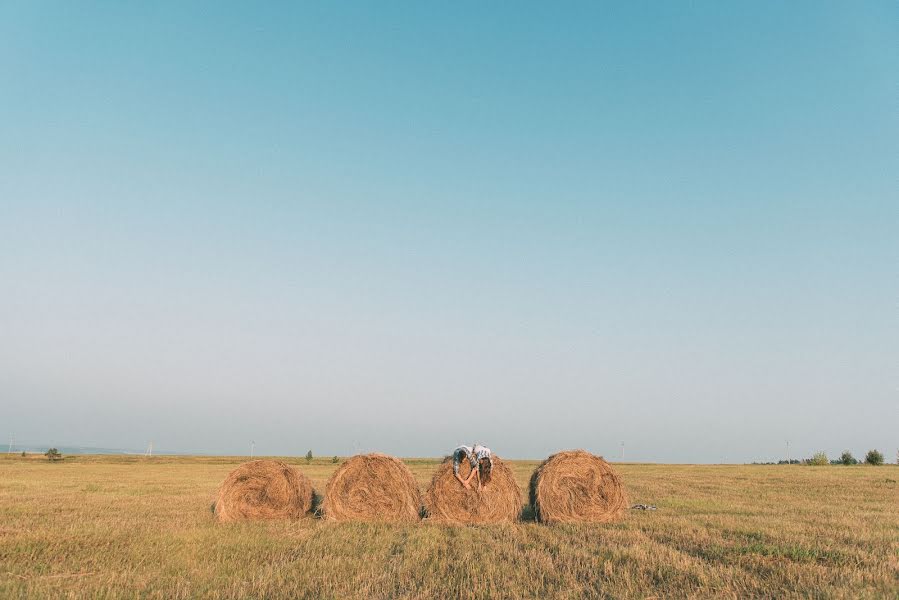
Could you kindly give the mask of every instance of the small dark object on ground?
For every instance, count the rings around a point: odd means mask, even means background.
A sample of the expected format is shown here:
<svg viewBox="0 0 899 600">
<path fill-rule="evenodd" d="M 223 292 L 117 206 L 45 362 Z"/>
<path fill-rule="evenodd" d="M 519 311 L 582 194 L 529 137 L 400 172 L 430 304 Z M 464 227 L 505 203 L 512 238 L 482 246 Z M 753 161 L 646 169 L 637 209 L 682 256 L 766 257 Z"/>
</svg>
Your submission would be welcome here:
<svg viewBox="0 0 899 600">
<path fill-rule="evenodd" d="M 631 507 L 632 510 L 657 510 L 657 507 L 654 505 L 640 504 L 636 504 L 632 506 Z"/>
</svg>

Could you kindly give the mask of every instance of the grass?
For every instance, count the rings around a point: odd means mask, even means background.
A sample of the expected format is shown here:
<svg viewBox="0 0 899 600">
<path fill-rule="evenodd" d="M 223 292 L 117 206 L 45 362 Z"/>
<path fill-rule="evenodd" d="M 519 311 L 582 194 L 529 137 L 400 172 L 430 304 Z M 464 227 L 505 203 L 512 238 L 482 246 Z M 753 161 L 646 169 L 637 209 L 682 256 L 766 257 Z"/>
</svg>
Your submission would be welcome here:
<svg viewBox="0 0 899 600">
<path fill-rule="evenodd" d="M 893 467 L 707 466 L 617 464 L 632 502 L 656 504 L 657 512 L 630 511 L 623 523 L 601 526 L 544 526 L 530 522 L 506 526 L 449 527 L 436 525 L 328 524 L 312 518 L 291 522 L 215 524 L 210 509 L 215 490 L 228 471 L 245 459 L 222 457 L 120 457 L 76 456 L 54 464 L 36 457 L 4 456 L 0 461 L 0 597 L 311 598 L 491 598 L 808 597 L 882 598 L 899 596 L 899 472 Z M 287 458 L 311 478 L 319 492 L 336 466 L 329 458 L 312 461 Z M 407 462 L 424 489 L 439 461 L 411 458 Z M 512 461 L 523 491 L 536 462 Z"/>
</svg>

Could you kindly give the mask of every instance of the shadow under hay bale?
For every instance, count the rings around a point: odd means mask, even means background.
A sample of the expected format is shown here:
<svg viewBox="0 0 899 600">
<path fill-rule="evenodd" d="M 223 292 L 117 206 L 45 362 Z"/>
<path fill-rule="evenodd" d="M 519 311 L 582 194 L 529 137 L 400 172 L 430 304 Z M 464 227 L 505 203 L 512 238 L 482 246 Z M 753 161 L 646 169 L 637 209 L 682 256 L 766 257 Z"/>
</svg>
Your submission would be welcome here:
<svg viewBox="0 0 899 600">
<path fill-rule="evenodd" d="M 322 519 L 330 521 L 359 521 L 412 522 L 420 520 L 421 498 L 417 483 L 408 467 L 401 460 L 383 454 L 376 453 L 355 456 L 345 461 L 333 474 L 326 485 L 325 496 L 321 506 Z"/>
<path fill-rule="evenodd" d="M 213 509 L 216 519 L 221 522 L 262 519 L 296 519 L 304 516 L 312 509 L 313 491 L 311 481 L 297 469 L 280 461 L 270 460 L 257 460 L 242 464 L 231 472 L 221 484 Z"/>
<path fill-rule="evenodd" d="M 571 523 L 582 522 L 605 523 L 622 519 L 627 508 L 627 498 L 619 477 L 604 459 L 582 450 L 558 452 L 545 460 L 534 472 L 530 481 L 530 501 L 534 508 L 537 520 L 544 523 Z"/>
<path fill-rule="evenodd" d="M 498 457 L 493 456 L 494 467 L 490 482 L 478 492 L 476 478 L 471 481 L 472 490 L 467 489 L 454 477 L 452 458 L 448 456 L 438 468 L 425 495 L 425 507 L 430 521 L 449 524 L 491 524 L 517 521 L 522 511 L 523 499 L 521 491 L 510 468 Z M 459 473 L 463 479 L 467 478 L 472 469 L 467 461 L 462 462 Z"/>
</svg>

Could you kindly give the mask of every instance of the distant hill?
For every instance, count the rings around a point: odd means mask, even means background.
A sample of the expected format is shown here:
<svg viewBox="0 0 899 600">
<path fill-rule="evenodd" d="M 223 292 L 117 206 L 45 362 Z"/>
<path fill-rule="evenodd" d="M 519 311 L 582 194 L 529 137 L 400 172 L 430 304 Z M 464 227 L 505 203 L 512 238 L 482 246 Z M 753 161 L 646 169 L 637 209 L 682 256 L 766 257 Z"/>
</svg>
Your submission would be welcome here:
<svg viewBox="0 0 899 600">
<path fill-rule="evenodd" d="M 59 452 L 64 455 L 92 454 L 103 455 L 127 455 L 144 454 L 145 449 L 132 449 L 110 448 L 83 446 L 64 446 L 48 444 L 16 444 L 12 451 L 19 454 L 23 451 L 30 453 L 44 453 L 51 447 L 56 447 Z M 158 450 L 154 448 L 153 453 L 163 455 L 176 455 L 185 453 L 162 450 Z"/>
</svg>

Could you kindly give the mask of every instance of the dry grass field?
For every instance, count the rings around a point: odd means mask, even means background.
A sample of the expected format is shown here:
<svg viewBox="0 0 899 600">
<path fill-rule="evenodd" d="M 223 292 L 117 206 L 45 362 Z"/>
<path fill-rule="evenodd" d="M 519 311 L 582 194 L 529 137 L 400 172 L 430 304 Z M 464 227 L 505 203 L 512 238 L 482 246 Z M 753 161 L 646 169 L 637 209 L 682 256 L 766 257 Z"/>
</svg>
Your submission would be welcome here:
<svg viewBox="0 0 899 600">
<path fill-rule="evenodd" d="M 899 471 L 894 467 L 712 466 L 618 465 L 632 502 L 656 504 L 657 512 L 630 511 L 622 523 L 599 526 L 543 526 L 531 522 L 502 526 L 453 527 L 434 525 L 329 524 L 313 518 L 290 522 L 216 524 L 209 507 L 219 482 L 243 459 L 211 457 L 72 457 L 55 464 L 33 457 L 4 456 L 0 461 L 0 597 L 309 598 L 540 598 L 799 597 L 894 598 L 899 596 Z M 319 492 L 336 466 L 328 460 L 287 459 L 311 477 Z M 439 461 L 407 460 L 421 486 L 425 486 Z M 513 462 L 516 476 L 523 490 L 536 462 Z"/>
</svg>

